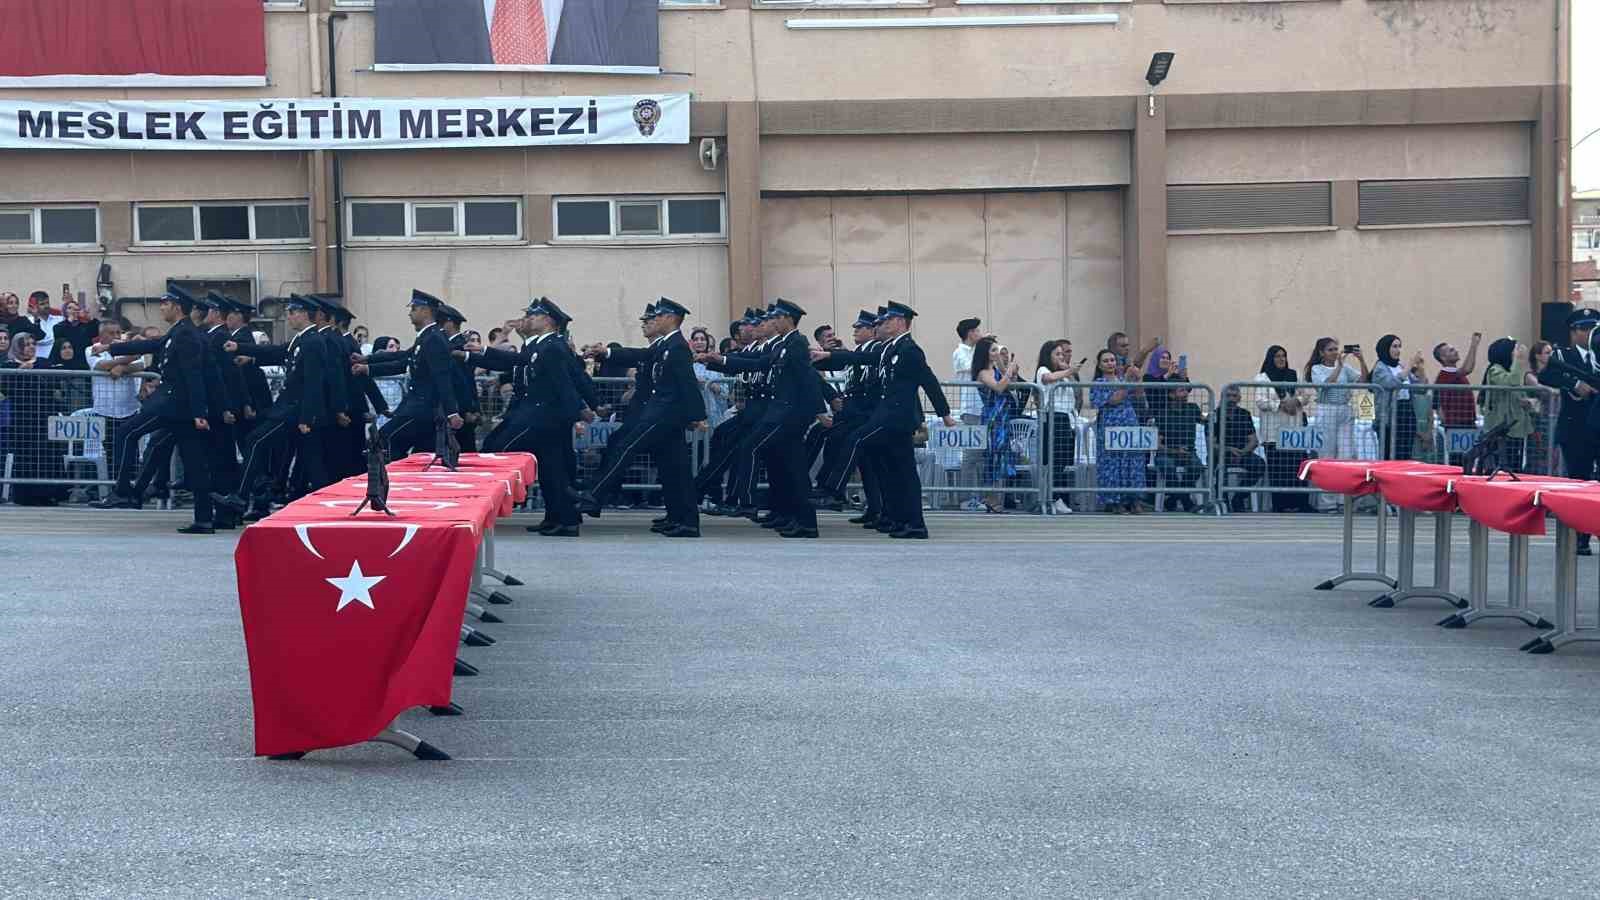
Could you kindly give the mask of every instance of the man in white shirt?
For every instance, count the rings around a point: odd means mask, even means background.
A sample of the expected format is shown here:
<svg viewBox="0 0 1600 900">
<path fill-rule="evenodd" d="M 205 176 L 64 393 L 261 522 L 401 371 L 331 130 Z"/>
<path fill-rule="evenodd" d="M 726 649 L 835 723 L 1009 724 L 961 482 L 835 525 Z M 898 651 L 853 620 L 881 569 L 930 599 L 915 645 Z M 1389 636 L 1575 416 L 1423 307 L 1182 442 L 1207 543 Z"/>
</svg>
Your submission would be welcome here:
<svg viewBox="0 0 1600 900">
<path fill-rule="evenodd" d="M 985 335 L 981 328 L 981 320 L 977 318 L 966 318 L 957 323 L 956 330 L 960 342 L 952 354 L 952 380 L 960 382 L 974 382 L 971 371 L 975 346 Z M 964 424 L 981 424 L 983 411 L 981 397 L 977 388 L 959 388 L 954 410 Z M 976 484 L 980 463 L 983 456 L 983 451 L 961 451 L 961 482 Z M 982 500 L 976 495 L 972 495 L 963 504 L 964 509 L 975 511 L 982 509 Z"/>
<path fill-rule="evenodd" d="M 48 294 L 43 291 L 35 291 L 29 296 L 27 319 L 38 327 L 42 334 L 36 341 L 37 357 L 41 360 L 48 360 L 53 350 L 55 325 L 65 321 L 64 317 L 52 313 Z"/>
<path fill-rule="evenodd" d="M 86 358 L 91 371 L 108 374 L 92 378 L 92 407 L 94 414 L 106 418 L 105 445 L 114 449 L 119 446 L 116 439 L 118 429 L 140 409 L 139 390 L 142 379 L 137 376 L 145 367 L 144 357 L 135 356 L 114 356 L 108 352 L 90 352 Z M 117 322 L 102 321 L 96 345 L 106 347 L 121 340 Z M 110 461 L 111 471 L 116 471 L 120 460 L 113 457 Z"/>
</svg>

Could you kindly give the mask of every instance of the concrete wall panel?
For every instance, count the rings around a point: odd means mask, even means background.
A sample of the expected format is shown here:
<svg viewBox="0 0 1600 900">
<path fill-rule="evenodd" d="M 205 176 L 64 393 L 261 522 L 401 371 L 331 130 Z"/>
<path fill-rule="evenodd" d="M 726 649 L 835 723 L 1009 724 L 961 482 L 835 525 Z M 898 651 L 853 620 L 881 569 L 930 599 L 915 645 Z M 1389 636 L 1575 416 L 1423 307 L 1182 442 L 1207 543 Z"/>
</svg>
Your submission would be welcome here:
<svg viewBox="0 0 1600 900">
<path fill-rule="evenodd" d="M 1531 255 L 1529 227 L 1484 227 L 1289 234 L 1180 237 L 1170 243 L 1169 260 L 1172 334 L 1169 347 L 1190 354 L 1191 375 L 1201 381 L 1225 381 L 1253 376 L 1269 343 L 1287 346 L 1294 366 L 1302 367 L 1316 338 L 1326 335 L 1369 349 L 1383 333 L 1398 333 L 1409 347 L 1426 349 L 1441 340 L 1463 343 L 1475 329 L 1490 337 L 1509 334 L 1530 340 L 1525 302 Z"/>
<path fill-rule="evenodd" d="M 1530 173 L 1530 127 L 1521 123 L 1447 126 L 1221 129 L 1171 132 L 1168 141 L 1169 184 L 1214 183 L 1524 176 Z"/>
<path fill-rule="evenodd" d="M 139 201 L 303 198 L 309 197 L 309 170 L 303 153 L 212 152 L 171 152 L 131 153 L 114 151 L 44 152 L 0 151 L 0 166 L 5 174 L 0 179 L 0 202 L 34 202 Z"/>
<path fill-rule="evenodd" d="M 762 187 L 769 191 L 880 191 L 981 190 L 1116 185 L 1128 182 L 1128 142 L 1125 134 L 1106 132 L 1018 134 L 769 136 L 762 140 Z"/>
</svg>

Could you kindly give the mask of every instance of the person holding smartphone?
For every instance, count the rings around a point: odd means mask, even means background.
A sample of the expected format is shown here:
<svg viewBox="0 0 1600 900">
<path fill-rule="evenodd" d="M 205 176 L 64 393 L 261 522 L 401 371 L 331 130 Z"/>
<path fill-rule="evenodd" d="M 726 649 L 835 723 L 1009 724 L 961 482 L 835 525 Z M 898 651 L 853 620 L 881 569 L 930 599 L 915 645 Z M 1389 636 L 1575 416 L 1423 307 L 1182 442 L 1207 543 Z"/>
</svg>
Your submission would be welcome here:
<svg viewBox="0 0 1600 900">
<path fill-rule="evenodd" d="M 1081 381 L 1080 374 L 1088 357 L 1081 358 L 1074 364 L 1071 340 L 1061 339 L 1043 342 L 1039 350 L 1035 380 L 1047 397 L 1041 416 L 1048 412 L 1052 447 L 1052 487 L 1056 489 L 1051 509 L 1056 514 L 1064 515 L 1073 513 L 1066 490 L 1072 486 L 1075 464 L 1078 411 L 1081 407 L 1082 395 L 1075 385 Z"/>
<path fill-rule="evenodd" d="M 1356 449 L 1353 431 L 1352 391 L 1337 386 L 1368 382 L 1370 371 L 1359 345 L 1345 345 L 1342 350 L 1339 342 L 1333 337 L 1322 337 L 1316 342 L 1304 372 L 1307 381 L 1316 388 L 1316 425 L 1322 436 L 1323 444 L 1319 456 L 1330 459 L 1355 459 Z"/>
</svg>

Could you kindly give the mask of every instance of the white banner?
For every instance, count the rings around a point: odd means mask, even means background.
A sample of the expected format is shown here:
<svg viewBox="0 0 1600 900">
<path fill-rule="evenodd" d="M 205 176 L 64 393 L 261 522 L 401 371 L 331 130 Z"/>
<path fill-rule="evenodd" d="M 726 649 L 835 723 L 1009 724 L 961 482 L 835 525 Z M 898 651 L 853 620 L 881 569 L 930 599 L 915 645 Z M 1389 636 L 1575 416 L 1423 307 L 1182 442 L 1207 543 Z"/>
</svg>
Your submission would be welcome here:
<svg viewBox="0 0 1600 900">
<path fill-rule="evenodd" d="M 929 447 L 938 450 L 985 450 L 989 449 L 988 427 L 984 425 L 973 425 L 964 424 L 953 427 L 947 427 L 940 425 L 929 426 Z"/>
<path fill-rule="evenodd" d="M 0 100 L 0 149 L 212 150 L 263 151 L 460 148 L 605 144 L 686 144 L 689 139 L 689 94 L 538 97 L 280 99 L 252 101 L 177 100 L 173 101 L 56 101 Z"/>
</svg>

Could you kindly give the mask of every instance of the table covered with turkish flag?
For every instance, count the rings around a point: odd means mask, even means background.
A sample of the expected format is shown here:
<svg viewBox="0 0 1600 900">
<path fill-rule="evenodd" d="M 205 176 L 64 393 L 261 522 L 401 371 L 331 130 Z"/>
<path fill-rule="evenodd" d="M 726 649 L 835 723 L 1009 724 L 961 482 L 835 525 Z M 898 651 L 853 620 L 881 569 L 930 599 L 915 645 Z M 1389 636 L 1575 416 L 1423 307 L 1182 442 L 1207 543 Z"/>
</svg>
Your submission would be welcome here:
<svg viewBox="0 0 1600 900">
<path fill-rule="evenodd" d="M 480 463 L 467 453 L 458 472 L 432 468 L 442 478 L 418 477 L 423 467 L 394 463 L 387 513 L 369 508 L 353 515 L 367 494 L 364 474 L 307 495 L 243 530 L 235 554 L 241 614 L 248 655 L 255 719 L 255 748 L 257 755 L 284 755 L 363 742 L 383 732 L 399 713 L 416 706 L 438 707 L 450 704 L 453 671 L 465 608 L 482 544 L 498 517 L 511 513 L 515 485 L 523 485 L 534 464 L 529 454 L 500 454 Z"/>
</svg>

